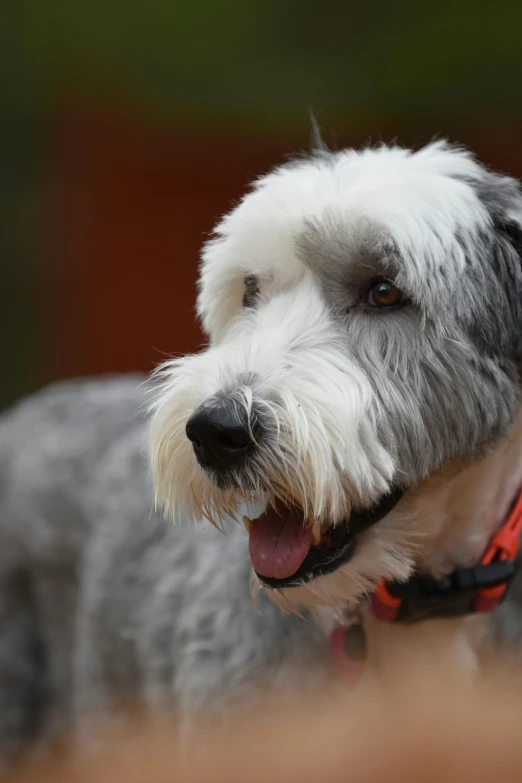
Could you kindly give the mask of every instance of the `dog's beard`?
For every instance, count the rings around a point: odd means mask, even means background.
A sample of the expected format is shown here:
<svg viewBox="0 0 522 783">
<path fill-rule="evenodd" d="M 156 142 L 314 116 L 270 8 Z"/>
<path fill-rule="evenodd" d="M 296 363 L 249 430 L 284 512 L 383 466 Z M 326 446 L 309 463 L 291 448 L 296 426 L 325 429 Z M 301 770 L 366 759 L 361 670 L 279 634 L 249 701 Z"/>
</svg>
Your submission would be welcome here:
<svg viewBox="0 0 522 783">
<path fill-rule="evenodd" d="M 220 474 L 202 469 L 198 464 L 185 431 L 187 421 L 195 408 L 211 395 L 202 386 L 202 378 L 208 377 L 208 365 L 223 360 L 223 353 L 216 348 L 203 354 L 171 362 L 162 369 L 151 426 L 151 462 L 158 504 L 172 517 L 183 513 L 193 517 L 203 516 L 216 524 L 228 517 L 236 517 L 241 504 L 256 502 L 296 506 L 302 509 L 303 517 L 310 524 L 336 524 L 349 516 L 352 506 L 365 507 L 387 492 L 394 472 L 393 461 L 376 437 L 370 418 L 366 412 L 364 378 L 352 367 L 352 384 L 346 383 L 346 374 L 330 383 L 328 364 L 323 357 L 319 375 L 308 378 L 302 372 L 292 388 L 291 380 L 277 387 L 272 379 L 270 383 L 256 382 L 263 389 L 261 394 L 248 385 L 235 386 L 226 396 L 245 409 L 248 420 L 258 417 L 262 423 L 262 434 L 250 458 L 241 466 Z M 220 375 L 230 375 L 221 364 Z M 211 391 L 224 385 L 220 380 Z M 309 361 L 317 368 L 318 358 Z"/>
<path fill-rule="evenodd" d="M 315 532 L 346 524 L 353 509 L 366 509 L 389 491 L 394 472 L 392 458 L 379 444 L 365 407 L 364 397 L 367 392 L 358 374 L 354 370 L 355 383 L 346 384 L 346 375 L 332 383 L 327 361 L 323 360 L 322 384 L 314 371 L 313 381 L 301 373 L 296 386 L 267 384 L 251 377 L 251 383 L 235 387 L 227 396 L 245 409 L 249 422 L 256 416 L 262 421 L 262 434 L 245 464 L 224 473 L 213 473 L 200 467 L 185 433 L 186 423 L 196 407 L 223 385 L 223 375 L 239 377 L 235 368 L 226 368 L 223 351 L 212 349 L 204 354 L 171 362 L 161 370 L 151 429 L 151 462 L 154 475 L 157 501 L 171 517 L 206 518 L 220 528 L 230 519 L 240 522 L 244 514 L 252 519 L 259 515 L 259 510 L 269 506 L 296 510 L 302 517 L 303 527 L 312 526 Z M 270 591 L 271 597 L 284 608 L 325 604 L 331 606 L 370 589 L 373 579 L 382 574 L 404 574 L 405 566 L 386 539 L 381 547 L 370 534 L 365 536 L 354 559 L 361 566 L 345 565 L 330 575 L 311 580 L 305 587 Z M 209 377 L 209 367 L 219 363 L 220 379 L 208 388 L 203 388 L 204 379 Z M 361 558 L 359 549 L 369 549 L 368 558 Z M 253 581 L 254 592 L 261 586 L 256 576 Z M 378 557 L 382 562 L 376 575 L 375 562 Z M 317 358 L 309 363 L 317 370 Z M 373 566 L 364 571 L 367 559 Z"/>
<path fill-rule="evenodd" d="M 259 444 L 248 464 L 220 478 L 199 467 L 185 432 L 186 421 L 201 399 L 195 398 L 194 387 L 187 382 L 187 376 L 199 377 L 195 358 L 170 364 L 167 386 L 160 391 L 151 430 L 153 465 L 157 500 L 173 518 L 187 514 L 192 519 L 205 518 L 222 529 L 230 519 L 241 524 L 243 515 L 253 519 L 269 505 L 300 509 L 304 524 L 319 528 L 345 524 L 354 507 L 362 510 L 389 490 L 393 469 L 390 458 L 377 448 L 368 455 L 362 448 L 362 441 L 376 444 L 367 422 L 359 432 L 360 465 L 366 463 L 366 470 L 354 476 L 340 468 L 346 464 L 345 446 L 338 426 L 338 439 L 332 438 L 318 409 L 310 416 L 309 410 L 293 397 L 260 405 L 249 387 L 241 387 L 235 391 L 236 400 L 251 414 L 254 406 L 263 413 L 264 426 L 263 445 Z M 410 520 L 402 514 L 395 513 L 361 536 L 354 558 L 331 574 L 313 579 L 303 586 L 269 590 L 269 595 L 282 610 L 299 613 L 300 607 L 312 608 L 319 605 L 340 609 L 345 603 L 370 592 L 379 578 L 407 578 L 413 567 L 413 550 Z M 266 587 L 253 572 L 251 584 L 253 596 Z"/>
</svg>

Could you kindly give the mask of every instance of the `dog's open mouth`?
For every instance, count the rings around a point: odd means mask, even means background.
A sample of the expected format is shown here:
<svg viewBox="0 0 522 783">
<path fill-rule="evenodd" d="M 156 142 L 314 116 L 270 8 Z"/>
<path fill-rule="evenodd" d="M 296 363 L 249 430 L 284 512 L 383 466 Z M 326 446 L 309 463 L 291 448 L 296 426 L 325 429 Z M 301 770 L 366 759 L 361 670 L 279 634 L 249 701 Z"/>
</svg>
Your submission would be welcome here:
<svg viewBox="0 0 522 783">
<path fill-rule="evenodd" d="M 269 506 L 262 516 L 254 520 L 244 520 L 250 534 L 249 549 L 253 567 L 261 582 L 272 588 L 292 587 L 302 585 L 317 577 L 332 573 L 349 560 L 355 552 L 358 535 L 388 514 L 404 494 L 404 490 L 397 489 L 384 496 L 380 501 L 365 512 L 353 512 L 348 520 L 334 527 L 327 527 L 319 532 L 317 528 L 305 527 L 302 511 L 298 507 Z"/>
</svg>

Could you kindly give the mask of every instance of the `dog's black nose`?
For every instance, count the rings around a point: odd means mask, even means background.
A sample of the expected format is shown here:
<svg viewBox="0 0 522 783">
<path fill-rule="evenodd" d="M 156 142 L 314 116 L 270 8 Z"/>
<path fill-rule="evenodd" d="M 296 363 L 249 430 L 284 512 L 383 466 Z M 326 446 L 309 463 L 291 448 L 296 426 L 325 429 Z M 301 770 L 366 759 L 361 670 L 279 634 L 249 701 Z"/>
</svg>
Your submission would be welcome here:
<svg viewBox="0 0 522 783">
<path fill-rule="evenodd" d="M 248 416 L 243 407 L 232 400 L 223 399 L 211 405 L 205 404 L 196 409 L 188 421 L 186 427 L 186 435 L 191 442 L 197 459 L 202 467 L 213 468 L 220 470 L 237 466 L 250 450 L 253 444 Z"/>
</svg>

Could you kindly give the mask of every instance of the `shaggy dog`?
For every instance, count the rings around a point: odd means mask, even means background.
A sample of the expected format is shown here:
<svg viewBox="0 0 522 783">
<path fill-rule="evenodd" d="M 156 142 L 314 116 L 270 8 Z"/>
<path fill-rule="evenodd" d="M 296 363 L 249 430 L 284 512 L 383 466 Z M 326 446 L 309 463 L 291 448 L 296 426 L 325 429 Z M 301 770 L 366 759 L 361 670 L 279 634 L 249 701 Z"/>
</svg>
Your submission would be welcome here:
<svg viewBox="0 0 522 783">
<path fill-rule="evenodd" d="M 416 152 L 388 146 L 331 153 L 322 148 L 259 179 L 245 198 L 219 225 L 203 252 L 198 308 L 210 345 L 201 354 L 169 362 L 156 374 L 149 442 L 156 509 L 144 455 L 148 422 L 136 413 L 148 403 L 139 379 L 78 382 L 49 389 L 5 414 L 0 424 L 0 742 L 6 755 L 88 713 L 109 714 L 130 696 L 157 713 L 174 705 L 187 719 L 218 714 L 225 705 L 253 698 L 260 687 L 291 688 L 319 685 L 332 671 L 327 638 L 335 624 L 355 617 L 367 640 L 366 672 L 377 672 L 415 649 L 414 637 L 423 636 L 433 656 L 443 655 L 471 670 L 493 640 L 516 642 L 520 626 L 517 578 L 501 608 L 490 614 L 473 611 L 477 584 L 449 590 L 458 607 L 443 596 L 446 575 L 472 578 L 493 534 L 504 525 L 522 484 L 522 434 L 520 366 L 522 355 L 522 196 L 515 180 L 489 172 L 462 149 L 438 142 Z M 409 624 L 378 619 L 368 599 L 379 585 L 415 585 L 419 574 L 436 586 L 406 618 Z M 209 525 L 173 525 L 166 517 L 188 522 L 205 518 L 228 531 L 226 538 Z M 488 587 L 508 584 L 504 571 Z"/>
</svg>

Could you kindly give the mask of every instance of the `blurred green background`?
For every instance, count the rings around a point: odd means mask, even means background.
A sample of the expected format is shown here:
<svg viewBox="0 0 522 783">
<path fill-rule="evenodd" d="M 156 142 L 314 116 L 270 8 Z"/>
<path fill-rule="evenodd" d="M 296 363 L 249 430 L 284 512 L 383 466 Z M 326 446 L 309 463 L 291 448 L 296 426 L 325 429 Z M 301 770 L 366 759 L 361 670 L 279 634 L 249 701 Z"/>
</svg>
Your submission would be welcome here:
<svg viewBox="0 0 522 783">
<path fill-rule="evenodd" d="M 488 165 L 522 176 L 522 2 L 496 2 L 343 2 L 299 3 L 294 0 L 230 0 L 226 3 L 111 0 L 5 0 L 0 7 L 0 56 L 2 60 L 0 144 L 2 292 L 0 314 L 0 347 L 3 359 L 0 407 L 53 379 L 72 375 L 151 368 L 166 352 L 193 350 L 201 340 L 192 313 L 198 249 L 217 217 L 239 196 L 247 180 L 307 145 L 310 109 L 314 111 L 331 146 L 395 139 L 414 146 L 440 135 L 469 144 Z"/>
</svg>

